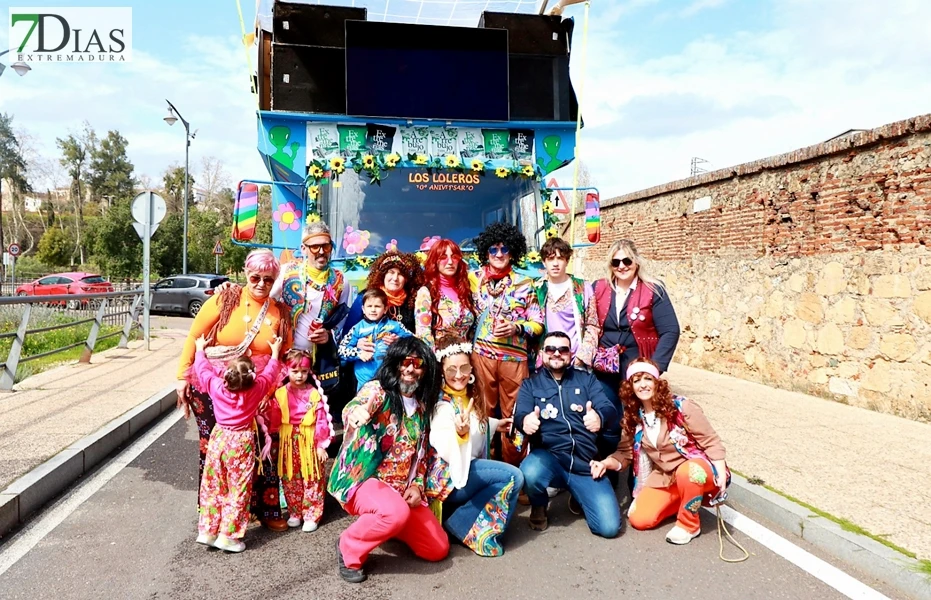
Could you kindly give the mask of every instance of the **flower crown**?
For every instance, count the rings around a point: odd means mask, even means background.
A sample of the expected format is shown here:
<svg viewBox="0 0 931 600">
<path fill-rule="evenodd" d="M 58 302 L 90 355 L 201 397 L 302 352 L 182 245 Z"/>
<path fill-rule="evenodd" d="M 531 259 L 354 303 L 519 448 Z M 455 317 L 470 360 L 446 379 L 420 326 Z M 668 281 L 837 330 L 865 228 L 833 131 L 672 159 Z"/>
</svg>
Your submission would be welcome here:
<svg viewBox="0 0 931 600">
<path fill-rule="evenodd" d="M 445 358 L 454 354 L 470 354 L 473 348 L 471 343 L 465 342 L 457 344 L 453 344 L 442 349 L 436 352 L 436 356 L 437 360 L 441 361 Z"/>
</svg>

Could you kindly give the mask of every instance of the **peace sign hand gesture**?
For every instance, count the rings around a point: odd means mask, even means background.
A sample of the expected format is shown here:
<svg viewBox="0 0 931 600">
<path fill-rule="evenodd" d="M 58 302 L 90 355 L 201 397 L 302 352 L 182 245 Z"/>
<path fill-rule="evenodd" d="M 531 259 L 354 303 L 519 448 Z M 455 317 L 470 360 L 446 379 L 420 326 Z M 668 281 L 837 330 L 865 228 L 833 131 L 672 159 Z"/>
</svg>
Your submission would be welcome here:
<svg viewBox="0 0 931 600">
<path fill-rule="evenodd" d="M 463 412 L 455 416 L 454 424 L 456 428 L 457 434 L 461 437 L 465 437 L 470 432 L 471 426 L 471 413 L 474 403 L 474 399 L 470 399 L 469 404 Z"/>
</svg>

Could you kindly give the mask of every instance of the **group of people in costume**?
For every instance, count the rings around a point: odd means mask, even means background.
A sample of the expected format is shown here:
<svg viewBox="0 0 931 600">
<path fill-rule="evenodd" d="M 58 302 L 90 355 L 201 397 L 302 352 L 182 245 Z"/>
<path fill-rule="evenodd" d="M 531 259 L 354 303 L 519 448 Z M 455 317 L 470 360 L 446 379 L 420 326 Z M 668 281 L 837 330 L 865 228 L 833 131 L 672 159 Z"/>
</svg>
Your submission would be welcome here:
<svg viewBox="0 0 931 600">
<path fill-rule="evenodd" d="M 547 240 L 540 251 L 545 273 L 535 280 L 516 269 L 529 249 L 520 229 L 504 222 L 490 225 L 473 240 L 481 267 L 472 271 L 457 243 L 443 239 L 430 246 L 423 263 L 413 254 L 388 251 L 373 262 L 366 286 L 350 306 L 344 274 L 329 265 L 333 246 L 327 225 L 316 221 L 304 229 L 301 260 L 280 266 L 271 251 L 256 250 L 246 259 L 246 287 L 224 284 L 195 318 L 180 362 L 178 406 L 197 417 L 201 448 L 198 542 L 228 551 L 241 551 L 250 512 L 269 529 L 315 531 L 321 519 L 324 489 L 358 519 L 341 534 L 336 548 L 338 573 L 348 582 L 363 582 L 368 553 L 392 538 L 405 542 L 417 556 L 433 562 L 447 557 L 450 537 L 483 557 L 503 554 L 502 539 L 521 503 L 530 505 L 529 526 L 539 532 L 548 528 L 548 505 L 561 491 L 568 490 L 570 511 L 583 516 L 593 534 L 612 539 L 620 533 L 619 473 L 630 467 L 631 504 L 626 515 L 634 529 L 650 529 L 676 514 L 667 542 L 684 545 L 699 534 L 698 508 L 724 499 L 729 481 L 723 445 L 696 403 L 673 394 L 661 374 L 669 367 L 679 336 L 679 324 L 664 285 L 650 275 L 633 242 L 621 239 L 609 248 L 606 277 L 592 284 L 568 272 L 573 249 L 559 237 Z M 343 425 L 343 439 L 329 474 L 324 469 L 337 421 Z M 278 486 L 283 490 L 288 518 L 282 513 Z"/>
</svg>

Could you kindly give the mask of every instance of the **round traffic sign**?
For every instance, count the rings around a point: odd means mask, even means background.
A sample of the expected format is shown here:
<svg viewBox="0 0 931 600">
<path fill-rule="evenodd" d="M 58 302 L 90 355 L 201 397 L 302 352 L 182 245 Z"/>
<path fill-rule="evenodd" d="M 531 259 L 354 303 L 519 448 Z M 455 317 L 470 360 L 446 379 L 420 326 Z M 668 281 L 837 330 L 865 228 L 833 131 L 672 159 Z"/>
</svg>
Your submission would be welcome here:
<svg viewBox="0 0 931 600">
<path fill-rule="evenodd" d="M 21 253 L 21 249 L 18 243 L 11 243 L 8 248 L 8 253 L 14 257 L 18 257 Z"/>
<path fill-rule="evenodd" d="M 131 207 L 131 214 L 136 222 L 141 223 L 145 223 L 145 214 L 148 203 L 148 197 L 151 193 L 152 203 L 151 224 L 154 226 L 160 223 L 166 215 L 167 211 L 165 200 L 157 194 L 153 192 L 142 192 L 133 199 Z"/>
</svg>

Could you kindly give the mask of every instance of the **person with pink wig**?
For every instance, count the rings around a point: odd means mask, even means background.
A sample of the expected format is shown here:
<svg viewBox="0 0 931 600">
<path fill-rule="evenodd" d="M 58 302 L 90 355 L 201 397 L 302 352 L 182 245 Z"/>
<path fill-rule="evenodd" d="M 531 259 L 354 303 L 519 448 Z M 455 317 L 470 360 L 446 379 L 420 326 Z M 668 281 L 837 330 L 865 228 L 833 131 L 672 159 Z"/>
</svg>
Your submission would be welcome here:
<svg viewBox="0 0 931 600">
<path fill-rule="evenodd" d="M 219 289 L 203 305 L 192 324 L 180 358 L 177 374 L 177 403 L 187 419 L 193 411 L 198 426 L 200 441 L 200 481 L 203 477 L 208 441 L 216 421 L 213 404 L 207 392 L 207 387 L 192 368 L 195 356 L 195 342 L 201 335 L 206 337 L 205 355 L 216 372 L 223 372 L 232 360 L 248 355 L 260 372 L 271 358 L 269 342 L 276 337 L 281 337 L 283 353 L 290 348 L 292 339 L 290 313 L 286 306 L 270 297 L 271 290 L 280 270 L 280 263 L 270 250 L 260 249 L 250 252 L 245 262 L 246 287 L 235 286 Z M 281 514 L 278 495 L 278 480 L 274 468 L 266 461 L 263 470 L 263 475 L 257 479 L 253 488 L 253 511 L 266 526 L 274 530 L 287 530 L 287 524 Z M 283 379 L 282 374 L 275 377 L 276 384 L 272 389 L 277 389 Z M 256 447 L 261 447 L 257 440 Z"/>
</svg>

